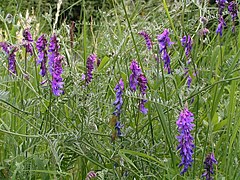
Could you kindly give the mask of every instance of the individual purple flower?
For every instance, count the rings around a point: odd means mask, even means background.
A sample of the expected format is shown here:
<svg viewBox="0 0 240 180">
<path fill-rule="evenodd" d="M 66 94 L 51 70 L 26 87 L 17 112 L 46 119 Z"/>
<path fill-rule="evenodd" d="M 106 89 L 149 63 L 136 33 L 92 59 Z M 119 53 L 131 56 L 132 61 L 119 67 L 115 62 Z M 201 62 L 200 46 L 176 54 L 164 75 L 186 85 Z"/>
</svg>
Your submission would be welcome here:
<svg viewBox="0 0 240 180">
<path fill-rule="evenodd" d="M 86 78 L 86 76 L 83 72 L 81 79 L 81 80 L 85 80 Z"/>
<path fill-rule="evenodd" d="M 89 180 L 93 178 L 97 177 L 97 175 L 94 171 L 90 171 L 87 175 L 85 180 Z"/>
<path fill-rule="evenodd" d="M 48 51 L 49 67 L 49 71 L 51 75 L 53 71 L 53 67 L 54 59 L 59 56 L 59 52 L 58 52 L 60 48 L 57 38 L 56 34 L 52 34 L 54 35 L 50 38 L 50 42 Z"/>
<path fill-rule="evenodd" d="M 238 6 L 237 2 L 233 1 L 231 2 L 230 3 L 228 7 L 228 10 L 232 18 L 233 24 L 232 28 L 232 32 L 236 31 L 235 30 L 235 20 L 237 17 L 238 10 Z"/>
<path fill-rule="evenodd" d="M 204 28 L 199 30 L 199 35 L 201 36 L 205 36 L 211 32 L 206 28 Z"/>
<path fill-rule="evenodd" d="M 47 70 L 46 66 L 47 58 L 47 53 L 46 49 L 47 45 L 47 41 L 44 34 L 42 35 L 38 38 L 38 39 L 36 43 L 36 47 L 38 51 L 38 57 L 37 64 L 41 64 L 40 69 L 40 74 L 43 78 L 46 74 Z"/>
<path fill-rule="evenodd" d="M 192 49 L 192 43 L 193 45 L 192 39 L 190 35 L 186 36 L 185 36 L 181 39 L 181 43 L 182 45 L 185 49 L 185 54 L 188 59 L 190 53 Z"/>
<path fill-rule="evenodd" d="M 121 78 L 119 82 L 114 89 L 116 93 L 116 99 L 114 103 L 112 104 L 115 106 L 115 110 L 113 114 L 118 117 L 120 116 L 122 104 L 123 104 L 123 99 L 122 97 L 124 89 L 124 83 L 122 79 Z"/>
<path fill-rule="evenodd" d="M 18 48 L 14 46 L 7 44 L 9 43 L 4 42 L 0 42 L 0 48 L 1 46 L 4 52 L 5 50 L 5 52 L 8 57 L 8 69 L 10 73 L 11 76 L 13 74 L 16 75 L 16 53 L 18 50 Z"/>
<path fill-rule="evenodd" d="M 139 108 L 141 113 L 146 114 L 148 113 L 148 109 L 146 108 L 145 107 L 145 103 L 148 101 L 145 99 L 141 99 L 140 101 Z"/>
<path fill-rule="evenodd" d="M 63 70 L 62 69 L 62 61 L 64 57 L 60 55 L 56 57 L 55 56 L 52 68 L 53 72 L 52 70 L 52 91 L 55 96 L 59 96 L 64 93 L 63 88 L 64 83 L 61 76 Z"/>
<path fill-rule="evenodd" d="M 32 36 L 30 32 L 30 29 L 28 28 L 24 30 L 23 33 L 23 45 L 25 48 L 27 53 L 30 53 L 31 57 L 33 54 L 33 44 L 32 46 L 33 41 Z"/>
<path fill-rule="evenodd" d="M 207 180 L 211 180 L 214 179 L 210 176 L 214 174 L 213 168 L 213 164 L 217 164 L 218 163 L 216 159 L 215 158 L 213 153 L 209 153 L 211 154 L 208 154 L 204 162 L 204 167 L 205 171 L 202 175 L 202 177 L 205 177 L 206 179 Z"/>
<path fill-rule="evenodd" d="M 152 43 L 151 39 L 149 35 L 146 31 L 142 31 L 138 33 L 140 35 L 145 39 L 146 45 L 149 51 L 150 50 L 152 49 Z"/>
<path fill-rule="evenodd" d="M 92 80 L 93 76 L 92 78 L 93 74 L 92 74 L 94 67 L 94 62 L 97 60 L 97 56 L 95 54 L 91 54 L 88 58 L 86 64 L 87 71 L 86 76 L 86 83 L 89 84 Z"/>
<path fill-rule="evenodd" d="M 222 15 L 219 19 L 219 23 L 216 31 L 217 34 L 220 34 L 221 37 L 222 35 L 223 28 L 227 25 L 226 24 L 224 20 Z"/>
<path fill-rule="evenodd" d="M 181 175 L 183 175 L 188 169 L 191 165 L 193 161 L 192 157 L 193 155 L 193 147 L 194 149 L 193 137 L 191 134 L 191 132 L 194 126 L 193 122 L 194 118 L 192 113 L 189 111 L 187 107 L 186 106 L 182 112 L 181 110 L 181 112 L 178 119 L 176 123 L 178 127 L 178 130 L 180 134 L 177 138 L 179 143 L 177 150 L 180 150 L 180 154 L 182 158 L 179 167 L 184 166 L 181 172 Z"/>
<path fill-rule="evenodd" d="M 227 0 L 216 0 L 216 2 L 218 5 L 218 12 L 220 16 L 222 16 L 225 6 L 225 5 L 227 2 Z"/>
<path fill-rule="evenodd" d="M 162 58 L 164 62 L 164 68 L 168 70 L 168 74 L 172 73 L 171 72 L 170 63 L 170 57 L 167 51 L 167 47 L 172 45 L 174 43 L 172 42 L 171 41 L 169 37 L 169 33 L 168 29 L 165 29 L 163 33 L 157 36 L 158 41 L 159 45 L 160 53 Z"/>
</svg>

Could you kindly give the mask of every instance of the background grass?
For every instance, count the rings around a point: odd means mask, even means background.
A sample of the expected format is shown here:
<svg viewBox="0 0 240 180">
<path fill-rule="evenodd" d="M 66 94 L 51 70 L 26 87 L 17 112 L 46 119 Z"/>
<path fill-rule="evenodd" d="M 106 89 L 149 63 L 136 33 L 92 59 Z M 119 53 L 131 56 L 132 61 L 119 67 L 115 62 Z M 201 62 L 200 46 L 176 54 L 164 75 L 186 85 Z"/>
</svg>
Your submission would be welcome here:
<svg viewBox="0 0 240 180">
<path fill-rule="evenodd" d="M 25 27 L 31 25 L 31 32 L 35 41 L 43 33 L 48 34 L 48 40 L 52 33 L 52 27 L 55 16 L 54 8 L 56 4 L 47 4 L 43 1 L 38 2 L 33 13 L 29 8 L 29 16 L 25 17 L 26 11 L 25 2 L 12 1 L 8 3 L 2 3 L 0 15 L 1 20 L 0 41 L 6 41 L 17 45 L 20 49 L 16 56 L 18 76 L 14 77 L 9 76 L 7 69 L 7 58 L 3 52 L 0 53 L 0 147 L 0 179 L 85 179 L 88 172 L 92 170 L 98 173 L 97 179 L 199 179 L 204 170 L 204 159 L 208 153 L 213 152 L 219 164 L 214 168 L 214 179 L 239 179 L 240 143 L 239 134 L 240 118 L 239 103 L 239 42 L 240 38 L 238 26 L 234 35 L 231 31 L 231 16 L 226 17 L 228 27 L 224 29 L 224 34 L 221 38 L 214 34 L 218 23 L 216 6 L 192 1 L 174 2 L 149 0 L 151 1 L 111 1 L 99 3 L 92 1 L 80 1 L 70 2 L 73 7 L 63 4 L 60 14 L 76 7 L 81 7 L 78 12 L 73 48 L 71 48 L 69 30 L 71 23 L 69 19 L 59 18 L 57 33 L 61 46 L 61 53 L 65 56 L 63 77 L 65 84 L 64 88 L 65 94 L 59 97 L 53 97 L 49 85 L 40 85 L 43 80 L 39 74 L 39 68 L 36 64 L 37 54 L 36 48 L 34 56 L 25 56 L 25 52 L 21 45 L 21 33 Z M 194 115 L 194 130 L 195 144 L 193 165 L 184 176 L 180 176 L 180 170 L 177 166 L 181 160 L 176 149 L 177 143 L 176 137 L 177 133 L 176 121 L 180 112 L 186 103 Z M 132 93 L 129 88 L 130 63 L 133 59 L 137 59 L 148 80 L 147 107 L 149 111 L 147 115 L 142 115 L 138 110 L 139 97 L 137 93 Z M 125 82 L 124 101 L 120 122 L 125 125 L 122 130 L 124 136 L 111 142 L 112 127 L 108 124 L 114 110 L 115 93 L 113 89 L 121 77 Z M 169 28 L 171 40 L 176 42 L 169 51 L 173 73 L 169 75 L 162 68 L 162 62 L 158 63 L 154 57 L 158 52 L 158 46 L 156 38 L 165 28 Z M 188 68 L 193 81 L 190 89 L 187 88 L 185 73 L 186 59 L 184 52 L 184 48 L 179 45 L 181 37 L 188 34 L 192 36 L 194 41 L 191 57 L 192 61 Z M 100 67 L 95 67 L 93 80 L 86 88 L 80 76 L 85 72 L 86 60 L 90 53 L 96 53 L 101 60 Z M 146 30 L 150 35 L 153 41 L 153 50 L 148 51 L 142 38 L 137 33 L 142 30 Z M 207 26 L 211 33 L 205 37 L 200 37 L 198 32 L 203 26 L 199 21 L 199 16 L 204 16 L 209 20 Z M 48 6 L 47 12 L 41 13 L 42 6 Z M 27 58 L 27 68 L 25 73 L 25 58 Z M 97 3 L 93 7 L 91 3 Z M 8 13 L 12 14 L 6 18 Z M 197 72 L 194 77 L 195 68 Z"/>
</svg>

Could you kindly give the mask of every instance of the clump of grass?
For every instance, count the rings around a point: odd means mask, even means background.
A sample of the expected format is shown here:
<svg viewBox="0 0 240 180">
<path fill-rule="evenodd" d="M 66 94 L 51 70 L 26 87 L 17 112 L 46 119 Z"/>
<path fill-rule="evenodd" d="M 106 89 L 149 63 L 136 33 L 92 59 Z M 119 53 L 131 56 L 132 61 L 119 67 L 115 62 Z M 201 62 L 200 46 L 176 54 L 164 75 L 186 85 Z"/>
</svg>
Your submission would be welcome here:
<svg viewBox="0 0 240 180">
<path fill-rule="evenodd" d="M 83 0 L 82 18 L 80 22 L 75 22 L 77 31 L 73 31 L 73 22 L 69 26 L 68 21 L 63 21 L 60 27 L 57 27 L 58 17 L 65 9 L 60 9 L 61 1 L 52 27 L 52 18 L 55 14 L 46 14 L 42 17 L 36 16 L 34 12 L 24 18 L 16 14 L 12 14 L 11 21 L 6 17 L 7 12 L 0 12 L 1 28 L 1 46 L 4 50 L 0 52 L 1 61 L 0 72 L 0 154 L 0 179 L 71 179 L 125 179 L 199 179 L 204 173 L 207 180 L 210 174 L 215 178 L 236 179 L 239 175 L 239 110 L 239 71 L 239 26 L 232 31 L 232 16 L 218 16 L 217 6 L 210 6 L 205 3 L 181 2 L 168 3 L 164 0 L 160 3 L 140 1 L 122 1 L 112 1 L 112 9 L 99 8 L 99 16 L 96 22 Z M 12 52 L 10 47 L 17 47 L 15 61 L 16 73 L 10 73 L 8 61 Z M 222 36 L 215 33 L 218 28 L 218 18 L 225 18 L 227 26 L 222 32 Z M 42 77 L 42 69 L 37 66 L 45 62 L 46 75 Z M 39 38 L 43 33 L 47 45 L 41 46 Z M 31 33 L 32 38 L 26 38 L 26 32 Z M 222 14 L 229 14 L 225 6 Z M 44 60 L 38 62 L 41 52 Z M 180 163 L 185 167 L 181 174 Z M 32 54 L 25 48 L 32 47 Z M 179 114 L 184 108 L 188 113 Z"/>
</svg>

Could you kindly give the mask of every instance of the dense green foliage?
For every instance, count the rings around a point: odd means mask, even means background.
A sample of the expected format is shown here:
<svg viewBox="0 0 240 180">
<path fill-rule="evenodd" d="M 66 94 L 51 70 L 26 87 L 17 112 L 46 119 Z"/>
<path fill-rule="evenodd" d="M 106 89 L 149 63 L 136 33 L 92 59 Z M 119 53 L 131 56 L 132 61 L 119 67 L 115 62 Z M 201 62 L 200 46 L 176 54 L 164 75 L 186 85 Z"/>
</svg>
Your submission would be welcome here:
<svg viewBox="0 0 240 180">
<path fill-rule="evenodd" d="M 72 13 L 75 6 L 81 7 L 76 23 L 73 46 L 70 39 L 71 18 L 65 20 L 60 18 L 57 28 L 53 31 L 53 26 L 55 19 L 56 3 L 49 6 L 45 1 L 36 1 L 35 9 L 32 13 L 30 1 L 22 0 L 18 7 L 15 1 L 1 3 L 0 20 L 0 42 L 6 41 L 17 46 L 19 50 L 16 57 L 17 65 L 17 76 L 10 76 L 8 70 L 7 57 L 4 52 L 0 50 L 0 179 L 85 179 L 88 172 L 93 171 L 97 172 L 97 179 L 200 179 L 204 169 L 204 158 L 213 151 L 218 162 L 214 169 L 214 179 L 240 179 L 240 122 L 239 81 L 240 39 L 239 26 L 232 34 L 231 27 L 231 16 L 226 16 L 227 27 L 223 31 L 222 38 L 215 33 L 218 24 L 217 7 L 203 2 L 189 1 L 169 3 L 152 0 L 148 1 L 67 1 L 63 2 L 60 15 L 65 12 Z M 29 56 L 21 45 L 23 30 L 29 26 L 35 42 L 42 33 L 47 34 L 48 41 L 55 30 L 59 39 L 61 48 L 60 53 L 65 56 L 63 64 L 64 94 L 56 98 L 51 91 L 50 83 L 40 84 L 50 77 L 42 78 L 39 74 L 39 67 L 36 63 L 37 57 L 37 51 L 35 47 L 33 56 Z M 178 142 L 176 138 L 178 134 L 176 123 L 180 112 L 186 105 L 194 115 L 194 122 L 195 126 L 193 132 L 195 146 L 194 150 L 193 165 L 184 176 L 179 175 L 181 170 L 178 166 L 181 160 L 177 148 Z M 148 80 L 147 99 L 148 114 L 144 115 L 140 113 L 138 108 L 139 94 L 131 92 L 129 86 L 130 64 L 133 59 L 137 60 Z M 114 111 L 115 93 L 114 88 L 121 77 L 125 84 L 121 119 L 123 136 L 112 140 L 114 129 L 109 122 Z M 169 29 L 171 40 L 175 43 L 168 49 L 171 59 L 171 67 L 173 72 L 169 74 L 164 70 L 162 61 L 156 61 L 156 54 L 159 54 L 157 35 L 162 33 L 165 28 Z M 180 40 L 184 35 L 191 35 L 193 39 L 193 46 L 189 68 L 189 73 L 193 80 L 190 88 L 188 88 L 185 73 L 187 62 Z M 86 59 L 93 52 L 101 59 L 100 65 L 95 67 L 93 75 L 93 81 L 86 87 L 81 74 L 86 72 Z M 153 41 L 153 49 L 149 52 L 142 37 L 137 34 L 142 30 L 148 31 Z M 207 26 L 210 32 L 207 36 L 200 36 L 199 31 L 205 26 L 198 20 L 202 16 L 206 17 L 208 21 Z M 30 15 L 25 16 L 27 8 Z M 44 11 L 42 6 L 48 6 Z"/>
</svg>

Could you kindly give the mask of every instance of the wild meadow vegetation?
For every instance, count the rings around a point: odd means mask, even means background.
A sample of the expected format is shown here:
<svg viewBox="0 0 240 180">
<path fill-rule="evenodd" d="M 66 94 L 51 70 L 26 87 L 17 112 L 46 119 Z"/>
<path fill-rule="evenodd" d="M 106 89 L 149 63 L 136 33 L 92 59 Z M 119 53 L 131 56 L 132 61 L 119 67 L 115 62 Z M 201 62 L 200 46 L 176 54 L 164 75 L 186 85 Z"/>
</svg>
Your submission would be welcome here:
<svg viewBox="0 0 240 180">
<path fill-rule="evenodd" d="M 221 0 L 213 1 L 198 1 L 194 0 L 172 1 L 141 0 L 99 1 L 61 1 L 54 2 L 36 1 L 32 8 L 24 1 L 17 1 L 3 2 L 0 11 L 0 179 L 133 179 L 236 179 L 240 179 L 240 91 L 239 87 L 240 73 L 240 43 L 238 2 Z"/>
</svg>

